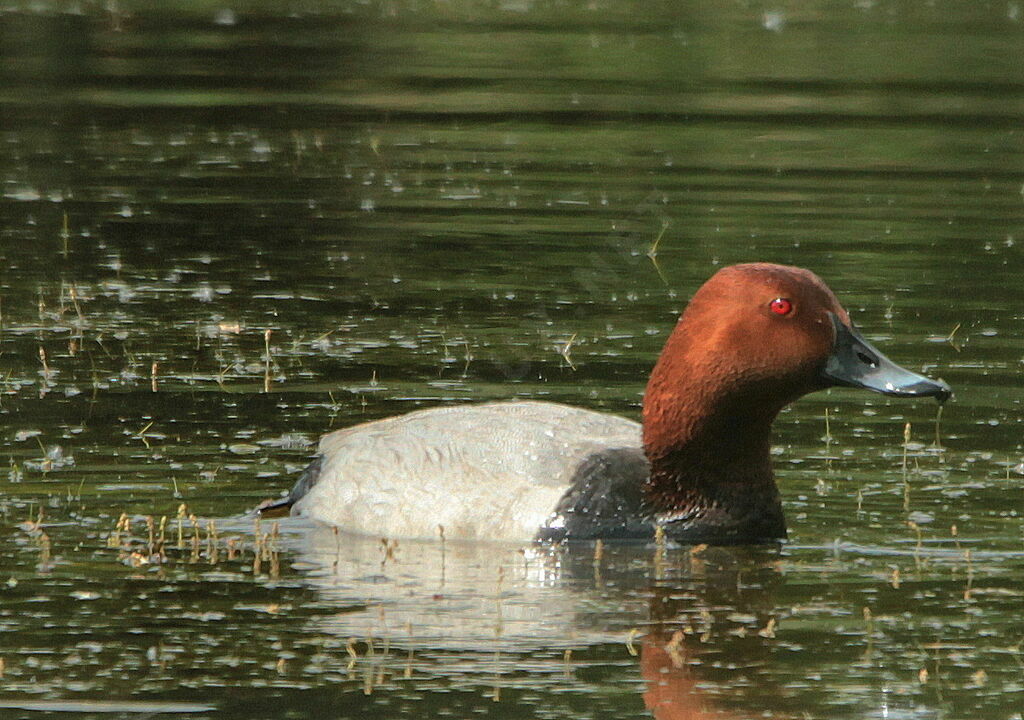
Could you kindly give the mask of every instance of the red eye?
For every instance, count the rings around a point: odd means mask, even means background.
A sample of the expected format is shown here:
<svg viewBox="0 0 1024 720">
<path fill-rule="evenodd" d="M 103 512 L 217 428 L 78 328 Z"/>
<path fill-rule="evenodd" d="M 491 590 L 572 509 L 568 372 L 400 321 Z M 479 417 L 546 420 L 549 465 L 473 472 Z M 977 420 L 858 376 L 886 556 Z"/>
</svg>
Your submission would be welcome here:
<svg viewBox="0 0 1024 720">
<path fill-rule="evenodd" d="M 770 302 L 770 308 L 773 313 L 780 315 L 787 315 L 791 313 L 793 308 L 791 301 L 785 298 L 776 298 Z"/>
</svg>

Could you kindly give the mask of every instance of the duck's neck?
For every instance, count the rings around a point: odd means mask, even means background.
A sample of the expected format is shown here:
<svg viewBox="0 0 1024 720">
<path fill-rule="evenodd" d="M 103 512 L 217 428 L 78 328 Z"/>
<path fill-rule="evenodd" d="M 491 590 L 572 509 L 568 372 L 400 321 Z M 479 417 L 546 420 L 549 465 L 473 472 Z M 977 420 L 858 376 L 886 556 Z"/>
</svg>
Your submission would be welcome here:
<svg viewBox="0 0 1024 720">
<path fill-rule="evenodd" d="M 785 537 L 786 533 L 779 493 L 773 477 L 770 453 L 772 421 L 785 403 L 777 399 L 724 393 L 716 388 L 730 387 L 728 383 L 707 383 L 708 373 L 689 373 L 704 380 L 700 383 L 679 382 L 680 375 L 658 364 L 645 397 L 643 417 L 644 448 L 652 470 L 643 490 L 647 509 L 658 522 L 675 523 L 698 541 L 743 542 Z"/>
</svg>

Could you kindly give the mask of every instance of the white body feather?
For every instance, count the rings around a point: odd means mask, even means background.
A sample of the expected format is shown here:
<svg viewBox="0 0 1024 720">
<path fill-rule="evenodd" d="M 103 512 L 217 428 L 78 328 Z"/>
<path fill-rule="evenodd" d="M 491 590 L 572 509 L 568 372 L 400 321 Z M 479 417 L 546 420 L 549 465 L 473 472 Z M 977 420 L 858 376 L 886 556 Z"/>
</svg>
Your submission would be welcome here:
<svg viewBox="0 0 1024 720">
<path fill-rule="evenodd" d="M 293 513 L 357 533 L 406 538 L 437 538 L 442 525 L 447 538 L 531 540 L 567 489 L 580 463 L 592 453 L 608 449 L 641 447 L 640 424 L 621 417 L 548 402 L 522 401 L 426 409 L 347 428 L 323 436 L 318 449 L 323 459 L 318 482 L 294 505 Z"/>
</svg>

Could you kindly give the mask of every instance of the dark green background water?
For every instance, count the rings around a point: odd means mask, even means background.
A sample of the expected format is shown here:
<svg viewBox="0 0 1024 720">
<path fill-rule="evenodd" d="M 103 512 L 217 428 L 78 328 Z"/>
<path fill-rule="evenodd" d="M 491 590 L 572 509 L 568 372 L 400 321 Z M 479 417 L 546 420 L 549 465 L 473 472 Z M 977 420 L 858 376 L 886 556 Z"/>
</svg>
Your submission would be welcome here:
<svg viewBox="0 0 1024 720">
<path fill-rule="evenodd" d="M 801 718 L 1020 718 L 1024 704 L 1024 496 L 1021 485 L 1024 162 L 1024 4 L 1017 2 L 441 2 L 13 3 L 0 8 L 0 449 L 0 717 L 32 718 L 78 711 L 97 717 L 139 717 L 161 710 L 189 717 Z M 755 259 L 806 265 L 829 281 L 867 335 L 899 362 L 951 382 L 958 394 L 943 412 L 936 446 L 935 407 L 841 389 L 802 400 L 777 421 L 777 466 L 792 542 L 766 549 L 608 548 L 595 566 L 590 548 L 550 553 L 505 546 L 401 542 L 390 557 L 379 543 L 284 522 L 254 569 L 254 544 L 267 533 L 240 513 L 289 486 L 320 432 L 422 406 L 509 397 L 547 398 L 636 417 L 646 376 L 677 314 L 700 283 L 722 265 Z M 152 558 L 145 516 L 168 517 L 164 556 Z M 176 514 L 181 503 L 197 515 L 198 543 L 189 519 L 178 550 Z M 122 512 L 133 526 L 114 533 Z"/>
</svg>

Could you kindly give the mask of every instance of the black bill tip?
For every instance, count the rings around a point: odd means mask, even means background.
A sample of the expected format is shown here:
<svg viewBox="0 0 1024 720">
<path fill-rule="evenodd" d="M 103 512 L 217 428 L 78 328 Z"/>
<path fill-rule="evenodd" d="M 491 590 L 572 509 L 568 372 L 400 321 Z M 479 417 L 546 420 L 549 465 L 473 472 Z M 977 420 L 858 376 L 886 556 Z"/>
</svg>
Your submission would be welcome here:
<svg viewBox="0 0 1024 720">
<path fill-rule="evenodd" d="M 887 358 L 873 346 L 854 328 L 845 324 L 835 314 L 830 313 L 835 331 L 835 339 L 832 353 L 828 359 L 822 373 L 828 384 L 863 388 L 894 397 L 934 397 L 940 404 L 952 397 L 952 388 L 941 380 L 935 380 L 905 369 Z"/>
</svg>

